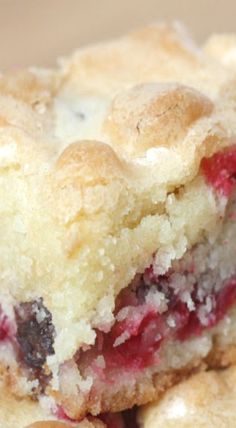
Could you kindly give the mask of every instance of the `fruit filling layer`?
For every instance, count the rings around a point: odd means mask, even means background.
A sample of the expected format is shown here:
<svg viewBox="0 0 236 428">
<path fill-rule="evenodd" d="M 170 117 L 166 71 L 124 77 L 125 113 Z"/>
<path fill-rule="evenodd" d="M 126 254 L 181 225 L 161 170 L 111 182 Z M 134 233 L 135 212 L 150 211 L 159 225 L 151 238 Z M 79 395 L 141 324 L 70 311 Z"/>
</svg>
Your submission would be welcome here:
<svg viewBox="0 0 236 428">
<path fill-rule="evenodd" d="M 202 242 L 187 251 L 182 259 L 174 262 L 168 272 L 160 276 L 155 273 L 155 256 L 151 266 L 142 274 L 138 274 L 127 288 L 123 289 L 117 298 L 115 310 L 115 322 L 108 334 L 97 330 L 97 337 L 95 345 L 91 349 L 78 351 L 75 358 L 81 374 L 85 377 L 91 376 L 100 383 L 112 384 L 116 382 L 118 372 L 120 377 L 127 372 L 137 372 L 149 367 L 159 365 L 159 349 L 167 341 L 185 341 L 191 338 L 200 336 L 203 332 L 215 326 L 236 302 L 236 264 L 235 260 L 236 248 L 236 199 L 233 193 L 236 173 L 236 147 L 234 146 L 208 159 L 204 159 L 201 167 L 207 182 L 213 187 L 219 197 L 229 201 L 224 219 L 219 221 L 218 230 L 209 238 L 203 238 Z"/>
</svg>

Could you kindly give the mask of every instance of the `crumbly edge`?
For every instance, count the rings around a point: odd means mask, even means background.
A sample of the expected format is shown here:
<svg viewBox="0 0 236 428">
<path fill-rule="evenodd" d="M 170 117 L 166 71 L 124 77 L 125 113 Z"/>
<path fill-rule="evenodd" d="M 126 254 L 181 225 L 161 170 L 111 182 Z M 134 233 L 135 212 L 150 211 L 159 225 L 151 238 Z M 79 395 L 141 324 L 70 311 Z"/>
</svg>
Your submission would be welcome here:
<svg viewBox="0 0 236 428">
<path fill-rule="evenodd" d="M 80 428 L 106 428 L 103 422 L 93 417 L 87 418 L 79 423 L 73 424 L 66 422 L 59 421 L 51 414 L 50 407 L 44 405 L 43 407 L 39 402 L 31 400 L 30 398 L 22 398 L 14 396 L 12 389 L 13 376 L 10 381 L 4 367 L 2 372 L 2 366 L 0 369 L 0 399 L 1 403 L 0 410 L 0 426 L 7 428 L 68 428 L 72 426 Z"/>
<path fill-rule="evenodd" d="M 76 396 L 71 395 L 63 396 L 57 395 L 57 399 L 61 400 L 66 411 L 75 418 L 80 417 L 89 413 L 96 415 L 105 412 L 115 412 L 130 408 L 134 405 L 141 405 L 152 401 L 159 398 L 166 389 L 195 372 L 212 368 L 226 367 L 231 364 L 236 362 L 236 336 L 235 332 L 236 318 L 236 311 L 234 308 L 216 327 L 196 338 L 182 343 L 178 342 L 170 342 L 163 348 L 161 358 L 162 360 L 166 359 L 168 365 L 168 369 L 164 366 L 150 368 L 135 378 L 128 379 L 121 386 L 117 380 L 118 387 L 114 386 L 108 388 L 100 398 L 96 397 L 95 402 L 91 396 L 88 401 L 78 402 Z"/>
<path fill-rule="evenodd" d="M 106 411 L 105 409 L 111 409 L 111 411 L 117 411 L 122 410 L 125 408 L 131 408 L 134 404 L 141 405 L 148 403 L 161 396 L 167 389 L 186 378 L 193 373 L 203 370 L 222 368 L 227 367 L 228 365 L 236 363 L 236 345 L 228 346 L 228 349 L 224 350 L 220 347 L 214 346 L 209 356 L 207 356 L 205 360 L 197 359 L 190 365 L 177 370 L 173 370 L 165 373 L 158 373 L 152 376 L 151 381 L 146 382 L 145 377 L 136 384 L 132 394 L 128 393 L 126 388 L 118 394 L 109 399 L 106 395 L 101 403 L 102 412 Z"/>
</svg>

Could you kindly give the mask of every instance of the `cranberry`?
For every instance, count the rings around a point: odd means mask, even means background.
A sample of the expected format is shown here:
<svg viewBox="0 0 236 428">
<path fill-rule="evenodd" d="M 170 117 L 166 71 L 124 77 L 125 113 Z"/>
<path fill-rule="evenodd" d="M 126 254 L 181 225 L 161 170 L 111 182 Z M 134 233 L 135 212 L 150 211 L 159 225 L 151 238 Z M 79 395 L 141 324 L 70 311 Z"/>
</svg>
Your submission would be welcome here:
<svg viewBox="0 0 236 428">
<path fill-rule="evenodd" d="M 234 187 L 236 176 L 236 145 L 234 145 L 221 152 L 215 154 L 209 158 L 204 158 L 201 163 L 201 168 L 206 179 L 208 183 L 214 187 L 216 191 L 228 197 L 232 192 Z"/>
<path fill-rule="evenodd" d="M 6 315 L 2 314 L 0 316 L 0 341 L 2 341 L 6 339 L 10 336 L 10 330 L 11 332 L 10 325 L 9 321 Z"/>
<path fill-rule="evenodd" d="M 154 353 L 160 346 L 162 339 L 162 335 L 160 334 L 161 328 L 161 317 L 159 317 L 160 324 L 157 321 L 158 316 L 153 310 L 149 310 L 138 325 L 134 324 L 135 325 L 130 324 L 129 328 L 130 338 L 118 346 L 113 347 L 116 328 L 116 324 L 109 335 L 105 335 L 103 355 L 108 369 L 114 369 L 118 367 L 125 367 L 134 370 L 139 370 L 152 364 Z"/>
</svg>

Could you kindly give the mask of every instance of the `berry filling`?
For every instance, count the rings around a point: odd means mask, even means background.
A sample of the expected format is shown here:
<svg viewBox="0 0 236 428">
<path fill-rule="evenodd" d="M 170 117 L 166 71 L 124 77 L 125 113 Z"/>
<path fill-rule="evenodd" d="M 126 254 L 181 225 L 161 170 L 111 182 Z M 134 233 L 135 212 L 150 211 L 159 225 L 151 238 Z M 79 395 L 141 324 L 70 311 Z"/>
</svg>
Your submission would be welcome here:
<svg viewBox="0 0 236 428">
<path fill-rule="evenodd" d="M 120 312 L 116 308 L 117 320 L 108 334 L 97 331 L 97 339 L 94 347 L 88 351 L 77 353 L 77 363 L 80 368 L 89 365 L 100 380 L 109 383 L 117 382 L 117 370 L 139 371 L 154 364 L 158 364 L 158 356 L 156 352 L 160 347 L 163 341 L 167 339 L 185 341 L 192 337 L 201 335 L 203 331 L 216 325 L 236 302 L 236 275 L 226 282 L 221 290 L 200 298 L 197 291 L 197 283 L 189 297 L 194 309 L 187 302 L 183 302 L 183 294 L 176 294 L 173 288 L 169 286 L 167 277 L 155 277 L 151 266 L 141 277 L 136 289 L 130 287 L 120 293 L 119 302 Z M 150 297 L 150 289 L 155 300 L 155 289 L 168 303 L 168 309 L 163 313 L 159 313 L 152 303 L 143 303 L 144 297 L 139 297 L 145 294 Z M 127 313 L 125 320 L 118 321 L 122 315 L 122 311 Z M 211 309 L 201 316 L 207 306 Z M 152 286 L 148 285 L 151 278 Z"/>
</svg>

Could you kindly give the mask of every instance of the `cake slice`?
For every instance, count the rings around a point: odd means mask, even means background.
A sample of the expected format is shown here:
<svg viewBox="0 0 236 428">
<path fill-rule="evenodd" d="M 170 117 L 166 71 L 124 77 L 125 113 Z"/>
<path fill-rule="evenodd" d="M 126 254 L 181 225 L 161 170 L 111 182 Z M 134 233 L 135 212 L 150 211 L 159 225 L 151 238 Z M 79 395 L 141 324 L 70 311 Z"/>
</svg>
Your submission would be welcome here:
<svg viewBox="0 0 236 428">
<path fill-rule="evenodd" d="M 151 401 L 170 386 L 197 369 L 225 366 L 236 360 L 236 216 L 236 120 L 234 91 L 235 71 L 211 58 L 194 44 L 179 26 L 160 25 L 148 27 L 115 41 L 78 51 L 54 70 L 32 70 L 0 77 L 0 267 L 1 287 L 0 358 L 1 370 L 12 392 L 18 396 L 30 396 L 47 405 L 54 416 L 66 420 L 78 421 L 86 415 L 118 411 Z"/>
</svg>

